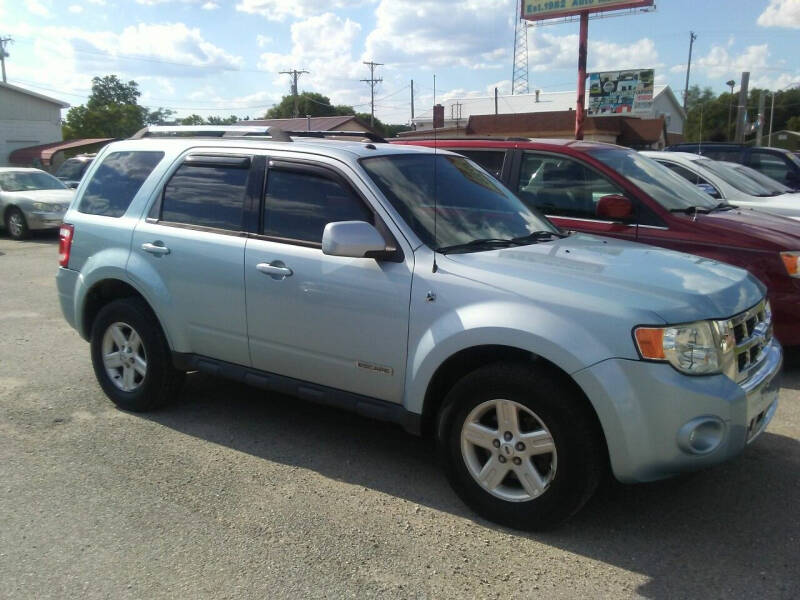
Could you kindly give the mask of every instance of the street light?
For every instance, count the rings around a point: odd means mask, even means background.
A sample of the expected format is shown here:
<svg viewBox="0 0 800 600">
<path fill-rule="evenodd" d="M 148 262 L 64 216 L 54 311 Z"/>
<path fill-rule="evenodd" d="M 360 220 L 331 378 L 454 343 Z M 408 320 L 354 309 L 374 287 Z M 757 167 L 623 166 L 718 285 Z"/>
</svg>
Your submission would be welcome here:
<svg viewBox="0 0 800 600">
<path fill-rule="evenodd" d="M 730 87 L 729 110 L 727 132 L 727 136 L 729 142 L 731 138 L 730 130 L 731 128 L 732 110 L 733 90 L 736 82 L 733 80 L 726 81 L 726 85 Z"/>
</svg>

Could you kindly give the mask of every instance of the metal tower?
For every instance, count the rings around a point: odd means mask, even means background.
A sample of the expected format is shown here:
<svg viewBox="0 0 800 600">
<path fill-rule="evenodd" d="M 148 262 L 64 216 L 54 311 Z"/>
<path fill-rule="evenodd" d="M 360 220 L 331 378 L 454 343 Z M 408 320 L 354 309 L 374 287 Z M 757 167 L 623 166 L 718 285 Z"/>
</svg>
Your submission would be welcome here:
<svg viewBox="0 0 800 600">
<path fill-rule="evenodd" d="M 517 4 L 515 1 L 515 15 L 516 23 L 514 41 L 513 76 L 512 77 L 512 94 L 529 94 L 528 47 L 528 22 L 520 18 Z"/>
</svg>

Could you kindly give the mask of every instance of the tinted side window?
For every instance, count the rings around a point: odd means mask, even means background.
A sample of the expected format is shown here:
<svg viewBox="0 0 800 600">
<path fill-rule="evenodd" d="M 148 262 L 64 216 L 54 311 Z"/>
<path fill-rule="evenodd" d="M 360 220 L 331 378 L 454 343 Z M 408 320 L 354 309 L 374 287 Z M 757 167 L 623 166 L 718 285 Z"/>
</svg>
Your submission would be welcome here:
<svg viewBox="0 0 800 600">
<path fill-rule="evenodd" d="M 770 153 L 766 152 L 752 151 L 750 158 L 750 166 L 763 174 L 780 182 L 786 182 L 789 173 L 791 169 L 783 157 Z"/>
<path fill-rule="evenodd" d="M 452 149 L 452 151 L 456 152 L 468 158 L 499 179 L 502 169 L 506 153 L 505 150 L 474 150 Z"/>
<path fill-rule="evenodd" d="M 715 148 L 707 149 L 704 147 L 701 152 L 697 152 L 704 156 L 716 160 L 720 160 L 734 162 L 741 162 L 741 150 L 737 148 Z"/>
<path fill-rule="evenodd" d="M 358 220 L 373 223 L 374 219 L 372 213 L 359 198 L 336 181 L 315 173 L 280 169 L 271 169 L 268 174 L 266 199 L 263 222 L 263 233 L 270 236 L 316 243 L 321 243 L 324 227 L 331 222 Z"/>
<path fill-rule="evenodd" d="M 532 206 L 549 215 L 596 219 L 596 204 L 602 196 L 614 194 L 625 194 L 622 190 L 596 172 L 571 159 L 550 155 L 542 155 L 526 152 L 523 156 L 517 189 L 518 195 L 525 203 Z"/>
<path fill-rule="evenodd" d="M 656 161 L 668 168 L 694 185 L 701 185 L 709 186 L 708 192 L 711 193 L 712 189 L 716 193 L 711 195 L 717 198 L 721 197 L 719 190 L 707 180 L 696 173 L 680 165 L 666 161 Z"/>
<path fill-rule="evenodd" d="M 126 151 L 124 152 L 113 152 L 107 155 L 94 173 L 81 199 L 78 210 L 83 213 L 114 217 L 121 217 L 128 208 L 132 200 L 144 182 L 165 154 L 159 151 Z"/>
<path fill-rule="evenodd" d="M 161 220 L 192 225 L 238 231 L 242 229 L 243 214 L 249 169 L 233 167 L 183 164 L 173 175 L 165 188 L 162 203 Z"/>
</svg>

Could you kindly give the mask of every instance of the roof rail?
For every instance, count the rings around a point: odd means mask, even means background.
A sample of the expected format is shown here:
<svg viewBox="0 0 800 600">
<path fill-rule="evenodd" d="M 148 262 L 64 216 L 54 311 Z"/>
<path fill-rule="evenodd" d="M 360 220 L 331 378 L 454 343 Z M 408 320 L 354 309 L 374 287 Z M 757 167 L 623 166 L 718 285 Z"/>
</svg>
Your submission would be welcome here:
<svg viewBox="0 0 800 600">
<path fill-rule="evenodd" d="M 365 138 L 372 142 L 379 143 L 387 143 L 386 139 L 379 135 L 374 133 L 363 131 L 354 131 L 318 130 L 308 131 L 286 130 L 286 134 L 293 137 L 312 137 L 316 138 L 339 137 Z"/>
<path fill-rule="evenodd" d="M 281 129 L 274 127 L 227 125 L 222 126 L 210 125 L 176 126 L 170 125 L 152 125 L 141 129 L 129 139 L 140 139 L 148 137 L 202 137 L 223 138 L 257 136 L 268 136 L 273 140 L 291 142 L 291 137 Z"/>
</svg>

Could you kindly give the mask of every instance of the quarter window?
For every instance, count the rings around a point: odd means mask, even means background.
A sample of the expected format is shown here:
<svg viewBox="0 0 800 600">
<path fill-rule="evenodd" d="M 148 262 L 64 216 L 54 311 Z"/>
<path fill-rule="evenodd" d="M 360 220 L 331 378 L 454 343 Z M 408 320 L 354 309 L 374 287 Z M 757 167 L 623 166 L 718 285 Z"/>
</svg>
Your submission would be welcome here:
<svg viewBox="0 0 800 600">
<path fill-rule="evenodd" d="M 573 160 L 560 156 L 548 155 L 526 152 L 523 156 L 517 190 L 519 196 L 523 201 L 548 215 L 596 219 L 596 205 L 601 197 L 614 194 L 625 194 L 621 189 L 591 169 Z"/>
<path fill-rule="evenodd" d="M 353 220 L 375 222 L 372 213 L 356 195 L 335 180 L 316 173 L 276 168 L 269 171 L 263 221 L 263 233 L 268 236 L 314 243 L 321 243 L 324 228 L 329 222 L 349 221 Z"/>
<path fill-rule="evenodd" d="M 78 207 L 79 212 L 112 217 L 121 217 L 127 210 L 131 202 L 144 182 L 164 156 L 162 151 L 126 151 L 124 152 L 113 152 L 107 155 L 94 173 L 82 197 Z"/>
<path fill-rule="evenodd" d="M 249 169 L 245 167 L 221 166 L 185 163 L 174 174 L 165 188 L 162 201 L 161 220 L 170 222 L 235 231 L 242 230 L 243 215 Z"/>
<path fill-rule="evenodd" d="M 500 151 L 490 150 L 470 150 L 466 151 L 461 149 L 456 148 L 451 150 L 460 154 L 468 158 L 499 179 L 501 174 L 505 157 L 505 150 Z"/>
</svg>

